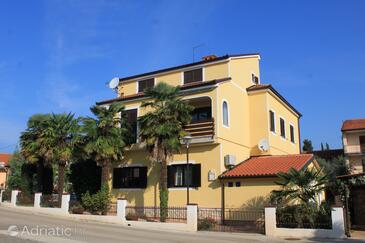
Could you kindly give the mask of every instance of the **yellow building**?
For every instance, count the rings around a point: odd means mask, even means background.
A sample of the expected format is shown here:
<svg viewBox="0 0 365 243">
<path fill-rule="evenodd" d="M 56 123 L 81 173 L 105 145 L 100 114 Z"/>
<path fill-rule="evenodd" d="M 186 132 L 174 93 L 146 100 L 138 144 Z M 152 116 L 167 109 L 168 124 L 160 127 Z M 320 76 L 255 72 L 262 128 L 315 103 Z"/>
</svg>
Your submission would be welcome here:
<svg viewBox="0 0 365 243">
<path fill-rule="evenodd" d="M 205 57 L 202 61 L 123 78 L 119 78 L 118 97 L 114 99 L 98 102 L 97 105 L 107 105 L 119 101 L 125 104 L 128 120 L 132 125 L 137 140 L 126 153 L 125 160 L 113 172 L 113 190 L 114 200 L 119 197 L 126 197 L 130 205 L 145 206 L 159 205 L 158 187 L 159 175 L 159 165 L 150 163 L 147 153 L 142 143 L 138 142 L 138 131 L 137 118 L 147 112 L 140 107 L 141 103 L 149 98 L 144 95 L 143 90 L 160 82 L 164 82 L 176 86 L 180 86 L 181 94 L 185 100 L 195 107 L 192 115 L 193 119 L 192 123 L 185 128 L 193 138 L 190 148 L 190 162 L 193 176 L 190 191 L 190 202 L 207 207 L 220 207 L 222 202 L 222 183 L 227 185 L 225 200 L 227 205 L 234 207 L 240 207 L 249 200 L 259 196 L 266 196 L 275 186 L 272 174 L 271 179 L 266 176 L 250 179 L 242 179 L 241 183 L 235 183 L 241 178 L 235 178 L 233 188 L 231 188 L 231 181 L 218 177 L 229 169 L 253 156 L 290 155 L 300 154 L 300 138 L 299 121 L 301 114 L 270 85 L 261 84 L 259 64 L 260 60 L 259 54 L 247 54 L 243 55 L 228 55 L 220 57 L 211 56 Z M 186 154 L 182 144 L 182 153 L 174 155 L 168 166 L 169 206 L 181 206 L 186 204 Z M 230 191 L 234 192 L 235 200 L 230 200 Z M 313 159 L 308 159 L 304 164 Z M 248 184 L 249 190 L 245 191 Z"/>
</svg>

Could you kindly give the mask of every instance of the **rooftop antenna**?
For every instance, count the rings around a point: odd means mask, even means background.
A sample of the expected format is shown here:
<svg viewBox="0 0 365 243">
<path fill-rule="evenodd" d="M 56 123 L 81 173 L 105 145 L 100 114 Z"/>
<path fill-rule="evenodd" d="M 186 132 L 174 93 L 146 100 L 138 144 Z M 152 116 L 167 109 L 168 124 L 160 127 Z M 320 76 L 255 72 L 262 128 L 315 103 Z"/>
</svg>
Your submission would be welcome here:
<svg viewBox="0 0 365 243">
<path fill-rule="evenodd" d="M 195 62 L 195 53 L 196 49 L 198 49 L 200 47 L 204 46 L 203 42 L 202 44 L 197 45 L 192 48 L 193 50 L 193 62 Z"/>
<path fill-rule="evenodd" d="M 117 88 L 119 84 L 119 78 L 116 77 L 114 78 L 109 82 L 105 84 L 107 85 L 110 89 L 112 89 L 116 92 L 117 92 Z"/>
</svg>

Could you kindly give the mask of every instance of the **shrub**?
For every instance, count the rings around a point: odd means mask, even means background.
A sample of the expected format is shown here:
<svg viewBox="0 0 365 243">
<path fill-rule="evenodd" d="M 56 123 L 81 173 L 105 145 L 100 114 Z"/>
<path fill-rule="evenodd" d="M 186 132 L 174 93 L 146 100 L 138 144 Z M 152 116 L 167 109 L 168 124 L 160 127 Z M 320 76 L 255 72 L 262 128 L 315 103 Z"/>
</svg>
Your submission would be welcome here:
<svg viewBox="0 0 365 243">
<path fill-rule="evenodd" d="M 70 212 L 73 214 L 82 214 L 84 213 L 84 209 L 80 202 L 78 201 L 71 201 L 70 204 Z"/>
<path fill-rule="evenodd" d="M 210 230 L 214 225 L 216 223 L 214 219 L 210 218 L 205 218 L 199 222 L 198 225 L 198 230 Z"/>
<path fill-rule="evenodd" d="M 108 186 L 107 185 L 103 185 L 100 191 L 92 195 L 87 191 L 86 193 L 82 195 L 82 204 L 83 208 L 93 214 L 99 214 L 106 215 L 108 211 L 111 199 Z"/>
</svg>

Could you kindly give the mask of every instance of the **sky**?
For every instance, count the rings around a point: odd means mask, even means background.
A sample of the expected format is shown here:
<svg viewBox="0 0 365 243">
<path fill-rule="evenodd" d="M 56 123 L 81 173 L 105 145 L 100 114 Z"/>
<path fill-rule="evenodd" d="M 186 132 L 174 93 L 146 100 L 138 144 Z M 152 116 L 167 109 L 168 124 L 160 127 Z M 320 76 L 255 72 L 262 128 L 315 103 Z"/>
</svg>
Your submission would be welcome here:
<svg viewBox="0 0 365 243">
<path fill-rule="evenodd" d="M 261 53 L 261 83 L 270 83 L 293 105 L 303 114 L 301 121 L 301 136 L 312 140 L 315 149 L 319 149 L 321 142 L 329 144 L 331 148 L 342 148 L 340 127 L 344 120 L 365 117 L 365 13 L 365 1 L 357 0 L 346 1 L 324 0 L 308 1 L 256 0 L 249 1 L 239 0 L 175 1 L 49 0 L 45 1 L 5 0 L 0 3 L 0 152 L 11 152 L 16 148 L 21 131 L 25 129 L 28 118 L 35 113 L 51 113 L 72 112 L 79 116 L 91 115 L 88 108 L 98 101 L 115 97 L 115 93 L 104 85 L 114 77 L 121 77 L 192 62 L 193 47 L 202 44 L 196 51 L 196 57 L 212 54 L 219 55 L 243 53 Z"/>
</svg>

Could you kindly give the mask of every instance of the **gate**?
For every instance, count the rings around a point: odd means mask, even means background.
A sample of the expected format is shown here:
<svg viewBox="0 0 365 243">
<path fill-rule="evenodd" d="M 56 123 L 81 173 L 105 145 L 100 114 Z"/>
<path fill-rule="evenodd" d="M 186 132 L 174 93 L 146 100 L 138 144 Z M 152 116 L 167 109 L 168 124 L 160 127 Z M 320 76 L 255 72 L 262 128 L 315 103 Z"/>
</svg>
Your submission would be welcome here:
<svg viewBox="0 0 365 243">
<path fill-rule="evenodd" d="M 198 208 L 198 230 L 220 231 L 227 232 L 245 232 L 260 233 L 264 233 L 264 210 L 246 210 L 239 208 L 226 208 L 223 210 L 220 208 Z"/>
</svg>

